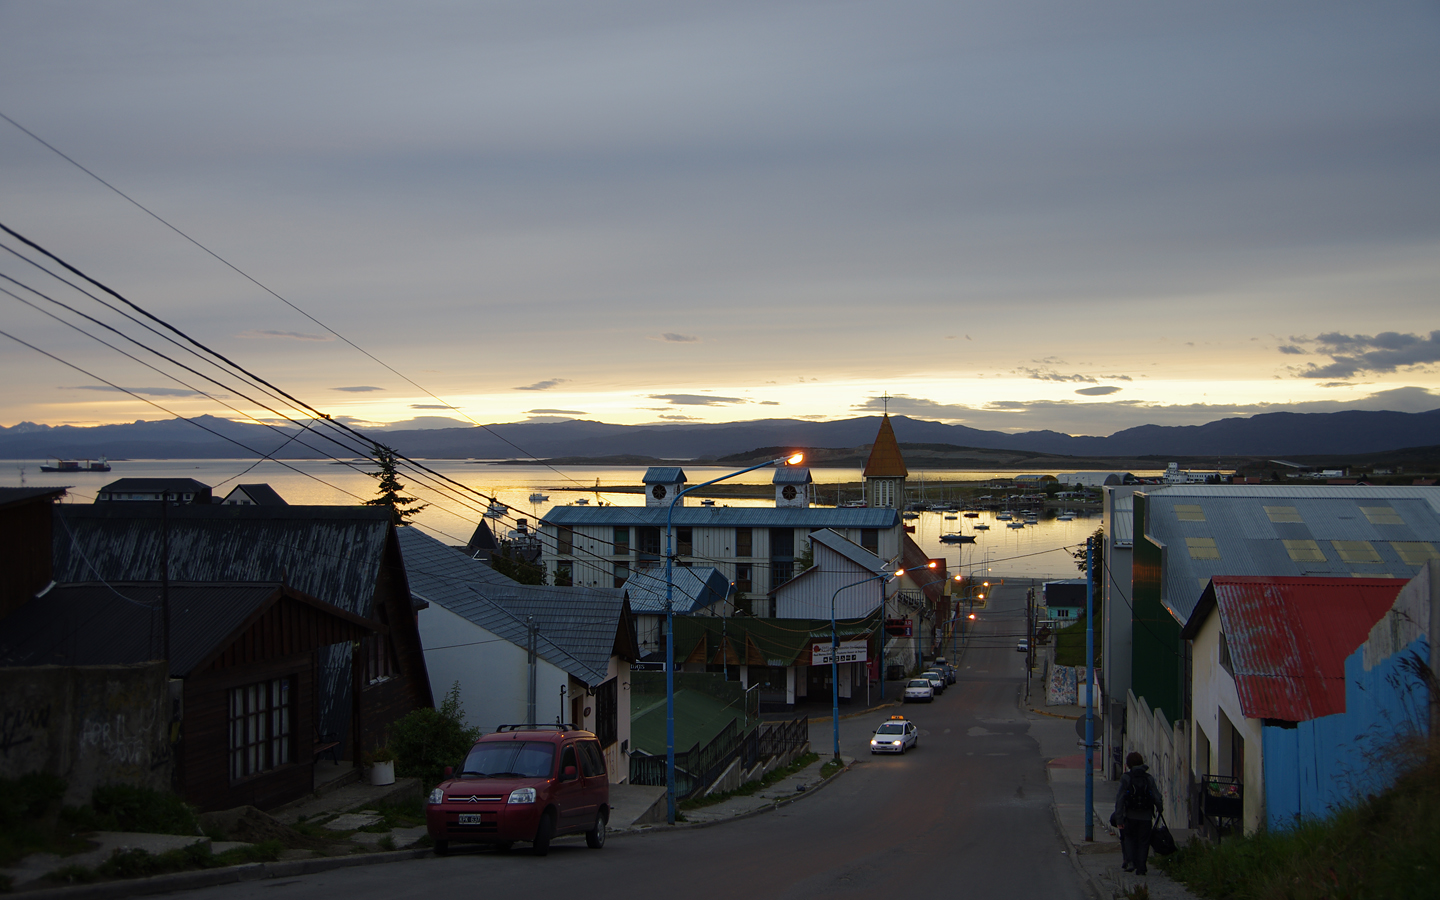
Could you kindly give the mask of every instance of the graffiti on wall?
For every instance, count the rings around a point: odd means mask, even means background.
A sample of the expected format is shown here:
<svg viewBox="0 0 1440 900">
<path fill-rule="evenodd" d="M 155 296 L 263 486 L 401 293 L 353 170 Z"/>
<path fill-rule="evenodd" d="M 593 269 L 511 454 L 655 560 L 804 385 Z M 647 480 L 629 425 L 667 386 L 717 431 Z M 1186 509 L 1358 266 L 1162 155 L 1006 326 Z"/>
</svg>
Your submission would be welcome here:
<svg viewBox="0 0 1440 900">
<path fill-rule="evenodd" d="M 42 705 L 0 710 L 0 755 L 8 756 L 12 748 L 35 741 L 37 733 L 42 734 L 49 728 L 52 709 L 51 705 L 47 703 Z"/>
</svg>

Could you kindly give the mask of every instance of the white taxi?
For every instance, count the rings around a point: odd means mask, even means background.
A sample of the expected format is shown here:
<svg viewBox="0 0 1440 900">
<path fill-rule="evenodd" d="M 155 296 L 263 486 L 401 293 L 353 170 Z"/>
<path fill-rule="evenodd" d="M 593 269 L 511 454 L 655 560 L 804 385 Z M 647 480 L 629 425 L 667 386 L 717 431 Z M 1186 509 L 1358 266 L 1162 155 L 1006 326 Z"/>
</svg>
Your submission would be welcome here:
<svg viewBox="0 0 1440 900">
<path fill-rule="evenodd" d="M 873 736 L 870 745 L 870 753 L 895 753 L 902 754 L 908 749 L 918 746 L 918 729 L 913 723 L 898 715 L 892 715 L 888 720 L 881 724 Z"/>
</svg>

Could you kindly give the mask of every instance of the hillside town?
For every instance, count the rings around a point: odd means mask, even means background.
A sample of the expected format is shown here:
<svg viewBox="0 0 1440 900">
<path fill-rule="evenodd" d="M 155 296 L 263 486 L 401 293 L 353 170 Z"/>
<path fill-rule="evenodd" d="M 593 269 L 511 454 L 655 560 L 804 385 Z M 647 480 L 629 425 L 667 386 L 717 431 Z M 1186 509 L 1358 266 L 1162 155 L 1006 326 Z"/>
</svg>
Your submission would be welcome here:
<svg viewBox="0 0 1440 900">
<path fill-rule="evenodd" d="M 1102 518 L 1086 577 L 1007 585 L 1002 572 L 968 573 L 922 551 L 906 518 L 908 467 L 886 417 L 864 465 L 864 502 L 835 507 L 812 503 L 814 477 L 795 457 L 772 461 L 773 507 L 692 502 L 682 467 L 652 467 L 643 473 L 644 505 L 554 504 L 531 530 L 498 541 L 484 518 L 464 546 L 448 544 L 408 523 L 397 505 L 292 505 L 266 483 L 239 484 L 222 495 L 193 478 L 121 478 L 97 490 L 93 504 L 68 502 L 67 487 L 0 488 L 5 560 L 0 596 L 0 679 L 5 728 L 0 779 L 54 776 L 64 789 L 54 802 L 83 808 L 96 790 L 116 783 L 178 797 L 210 822 L 285 822 L 350 791 L 354 803 L 419 802 L 436 775 L 392 747 L 418 711 L 443 709 L 466 735 L 501 735 L 518 726 L 592 735 L 609 791 L 587 835 L 677 827 L 676 803 L 704 803 L 811 758 L 836 760 L 828 781 L 857 764 L 841 745 L 841 718 L 906 718 L 913 684 L 938 703 L 946 683 L 1020 685 L 1019 711 L 1080 722 L 1092 816 L 1068 801 L 1056 813 L 1080 846 L 1107 832 L 1106 806 L 1132 752 L 1148 760 L 1171 828 L 1204 840 L 1285 829 L 1390 786 L 1405 767 L 1397 749 L 1430 733 L 1438 710 L 1431 653 L 1440 585 L 1440 498 L 1435 487 L 1323 483 L 1242 484 L 1175 470 L 1147 484 L 1125 472 L 1035 476 L 1099 496 Z M 431 819 L 386 833 L 387 847 L 441 855 L 469 839 Z M 53 887 L 58 869 L 22 860 L 4 870 L 14 887 Z M 1078 626 L 1089 644 L 1079 662 L 1060 645 Z M 1081 784 L 1051 774 L 1057 803 Z"/>
</svg>

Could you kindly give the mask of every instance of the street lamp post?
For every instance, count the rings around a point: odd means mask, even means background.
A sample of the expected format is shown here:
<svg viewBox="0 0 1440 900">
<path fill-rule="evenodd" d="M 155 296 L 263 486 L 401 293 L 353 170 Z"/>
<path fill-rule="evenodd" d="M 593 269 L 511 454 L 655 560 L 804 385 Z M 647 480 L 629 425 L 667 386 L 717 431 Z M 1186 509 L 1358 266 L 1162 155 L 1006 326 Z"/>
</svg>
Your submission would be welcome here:
<svg viewBox="0 0 1440 900">
<path fill-rule="evenodd" d="M 666 776 L 667 822 L 674 825 L 676 815 L 674 724 L 674 674 L 673 591 L 673 510 L 680 499 L 693 491 L 769 466 L 797 465 L 805 459 L 803 453 L 796 453 L 788 457 L 770 460 L 739 470 L 735 471 L 679 491 L 671 501 L 667 509 L 666 524 L 665 570 L 666 592 L 666 733 L 667 755 Z"/>
<path fill-rule="evenodd" d="M 832 645 L 831 649 L 832 663 L 832 705 L 833 753 L 836 760 L 840 759 L 838 716 L 838 635 L 836 606 L 839 593 L 851 588 L 877 580 L 887 581 L 901 576 L 906 572 L 903 568 L 892 573 L 888 571 L 878 573 L 839 588 L 832 594 L 831 615 Z M 884 618 L 883 611 L 877 626 L 883 629 Z"/>
</svg>

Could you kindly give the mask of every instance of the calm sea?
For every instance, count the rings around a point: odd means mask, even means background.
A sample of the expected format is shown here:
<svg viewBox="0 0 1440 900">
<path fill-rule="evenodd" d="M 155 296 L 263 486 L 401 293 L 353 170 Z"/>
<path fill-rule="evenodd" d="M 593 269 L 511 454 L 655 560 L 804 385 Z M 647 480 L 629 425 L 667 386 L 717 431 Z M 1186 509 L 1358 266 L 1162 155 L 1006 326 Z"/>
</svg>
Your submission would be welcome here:
<svg viewBox="0 0 1440 900">
<path fill-rule="evenodd" d="M 113 462 L 111 473 L 60 475 L 40 472 L 38 460 L 0 462 L 0 486 L 70 485 L 68 502 L 89 503 L 100 486 L 122 477 L 189 477 L 211 486 L 219 497 L 241 483 L 265 482 L 293 504 L 352 504 L 374 496 L 373 464 L 297 460 L 286 463 L 240 460 L 130 460 Z M 1079 545 L 1100 525 L 1099 515 L 1078 514 L 1071 522 L 1042 517 L 1038 524 L 1012 529 L 986 511 L 977 519 L 965 519 L 957 513 L 923 512 L 907 523 L 915 527 L 914 539 L 933 557 L 945 557 L 954 568 L 1020 578 L 1071 578 L 1079 575 L 1068 548 Z M 446 478 L 490 496 L 509 507 L 508 517 L 491 522 L 500 537 L 522 517 L 532 524 L 553 506 L 585 498 L 592 504 L 640 505 L 640 495 L 605 490 L 607 486 L 639 485 L 646 467 L 611 467 L 511 465 L 455 460 L 428 460 L 425 464 Z M 450 543 L 465 543 L 485 509 L 487 501 L 429 489 L 428 484 L 440 479 L 401 473 L 408 492 L 431 504 L 413 520 L 428 532 Z M 918 490 L 923 482 L 927 499 L 944 499 L 946 482 L 971 482 L 1026 473 L 953 470 L 912 474 L 910 487 Z M 860 469 L 813 469 L 812 474 L 821 485 L 860 481 Z M 693 485 L 726 473 L 723 468 L 685 466 L 687 478 Z M 730 483 L 769 484 L 772 470 L 757 470 Z M 977 535 L 976 544 L 946 544 L 939 537 L 954 532 Z M 756 507 L 773 505 L 770 499 L 726 499 L 721 505 Z M 547 494 L 547 500 L 530 500 L 533 494 Z M 988 530 L 976 530 L 977 523 L 991 526 Z"/>
</svg>

